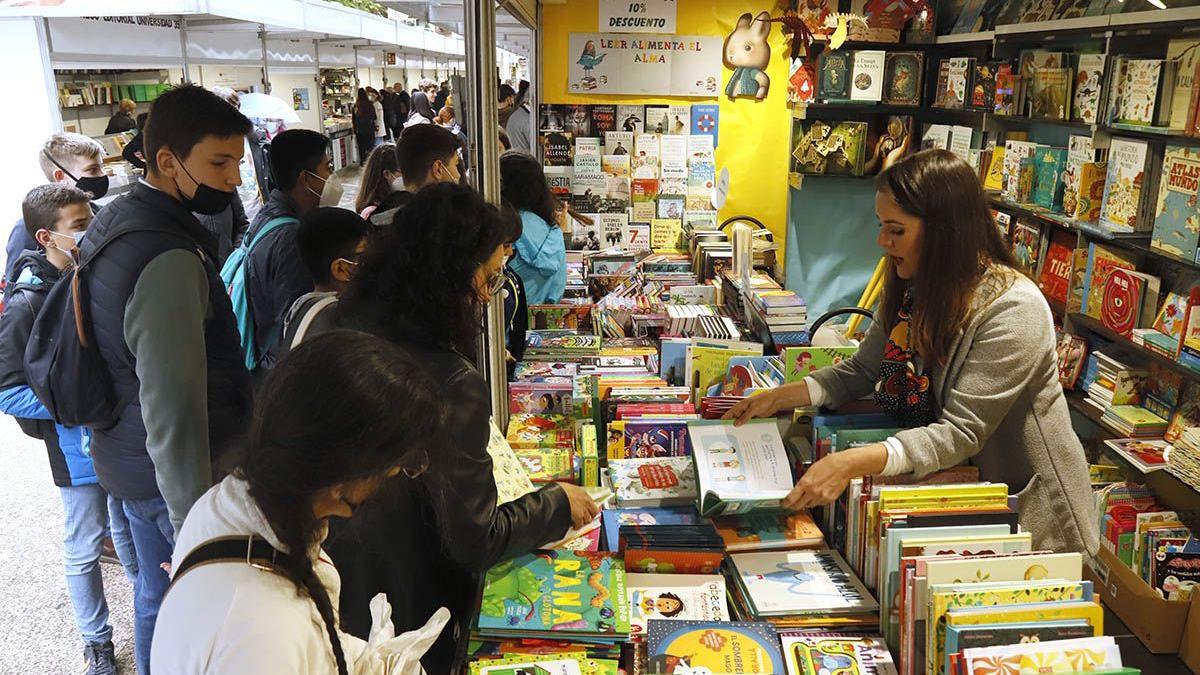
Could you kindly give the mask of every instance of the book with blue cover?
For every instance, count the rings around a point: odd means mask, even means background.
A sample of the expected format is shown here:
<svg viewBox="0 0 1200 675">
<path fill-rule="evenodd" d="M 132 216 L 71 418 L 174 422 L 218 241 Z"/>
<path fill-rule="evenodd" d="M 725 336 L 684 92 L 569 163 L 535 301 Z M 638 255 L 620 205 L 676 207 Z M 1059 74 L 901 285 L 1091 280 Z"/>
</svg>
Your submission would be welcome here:
<svg viewBox="0 0 1200 675">
<path fill-rule="evenodd" d="M 1200 237 L 1200 205 L 1197 200 L 1200 189 L 1200 149 L 1184 146 L 1168 145 L 1165 152 L 1156 204 L 1154 225 L 1151 244 L 1154 248 L 1191 261 L 1195 258 Z"/>
<path fill-rule="evenodd" d="M 619 551 L 618 540 L 619 530 L 622 525 L 696 525 L 702 521 L 694 508 L 674 508 L 650 507 L 642 508 L 607 509 L 601 512 L 605 542 L 609 551 Z"/>
</svg>

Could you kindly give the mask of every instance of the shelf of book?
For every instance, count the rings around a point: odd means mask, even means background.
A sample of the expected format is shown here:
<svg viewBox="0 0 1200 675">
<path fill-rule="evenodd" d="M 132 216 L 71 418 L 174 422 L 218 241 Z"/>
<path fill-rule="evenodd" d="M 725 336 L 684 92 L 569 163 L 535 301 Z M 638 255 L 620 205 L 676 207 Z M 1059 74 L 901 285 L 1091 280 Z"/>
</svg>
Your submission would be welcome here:
<svg viewBox="0 0 1200 675">
<path fill-rule="evenodd" d="M 1122 124 L 1113 124 L 1096 127 L 1099 130 L 1114 135 L 1145 140 L 1169 142 L 1173 144 L 1192 145 L 1200 145 L 1200 137 L 1178 133 L 1162 127 Z"/>
<path fill-rule="evenodd" d="M 991 30 L 981 32 L 940 35 L 935 38 L 935 44 L 942 45 L 981 42 L 987 42 L 992 41 L 995 37 L 995 31 Z"/>
<path fill-rule="evenodd" d="M 1042 124 L 1075 128 L 1088 130 L 1094 132 L 1097 127 L 1095 124 L 1079 121 L 1044 118 L 1031 118 L 1026 116 L 1004 115 L 993 115 L 991 118 L 1001 123 L 1017 125 Z"/>
<path fill-rule="evenodd" d="M 1070 313 L 1068 317 L 1073 327 L 1080 327 L 1109 341 L 1133 353 L 1142 355 L 1148 360 L 1190 379 L 1200 380 L 1200 372 L 1193 370 L 1173 359 L 1165 356 L 1135 343 L 1130 339 L 1110 329 L 1091 316 L 1079 313 Z"/>
<path fill-rule="evenodd" d="M 996 25 L 995 32 L 997 37 L 1005 35 L 1044 32 L 1053 33 L 1065 31 L 1082 30 L 1105 28 L 1109 26 L 1111 18 L 1108 14 L 1098 16 L 1088 16 L 1065 19 L 1017 24 Z"/>
<path fill-rule="evenodd" d="M 1188 21 L 1200 21 L 1200 7 L 1175 7 L 1177 8 L 1158 9 L 1109 15 L 1109 26 L 1125 26 L 1146 25 L 1162 23 L 1174 23 Z"/>
<path fill-rule="evenodd" d="M 1167 262 L 1173 265 L 1190 269 L 1200 271 L 1200 263 L 1194 260 L 1189 260 L 1152 247 L 1146 240 L 1140 239 L 1133 240 L 1129 239 L 1123 239 L 1116 242 L 1119 246 L 1142 253 Z"/>
</svg>

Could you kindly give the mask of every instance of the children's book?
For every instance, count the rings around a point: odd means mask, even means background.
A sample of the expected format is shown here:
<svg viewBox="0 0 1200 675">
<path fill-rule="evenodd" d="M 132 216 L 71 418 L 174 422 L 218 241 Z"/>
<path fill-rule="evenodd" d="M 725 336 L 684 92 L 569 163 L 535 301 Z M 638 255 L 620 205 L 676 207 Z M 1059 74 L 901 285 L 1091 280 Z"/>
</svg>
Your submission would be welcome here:
<svg viewBox="0 0 1200 675">
<path fill-rule="evenodd" d="M 629 610 L 624 567 L 620 559 L 604 553 L 580 554 L 563 550 L 527 554 L 500 564 L 488 571 L 485 578 L 478 628 L 481 635 L 494 637 L 541 638 L 594 641 L 613 643 L 625 640 L 629 630 Z"/>
<path fill-rule="evenodd" d="M 1055 212 L 1062 210 L 1064 184 L 1062 179 L 1062 175 L 1066 162 L 1067 148 L 1059 148 L 1039 147 L 1035 157 L 1035 176 L 1033 198 L 1033 202 L 1037 205 Z"/>
<path fill-rule="evenodd" d="M 785 669 L 777 635 L 774 628 L 768 623 L 736 622 L 678 621 L 651 619 L 648 623 L 648 639 L 647 648 L 649 673 L 711 672 L 732 675 L 747 675 L 767 673 L 783 673 Z"/>
<path fill-rule="evenodd" d="M 780 502 L 790 491 L 794 483 L 791 466 L 774 418 L 751 422 L 736 428 L 732 421 L 714 420 L 694 420 L 688 422 L 696 470 L 700 513 L 706 516 L 739 514 L 757 510 L 778 508 Z"/>
<path fill-rule="evenodd" d="M 615 460 L 609 461 L 610 477 L 618 505 L 626 507 L 683 505 L 695 501 L 697 494 L 697 487 L 695 467 L 691 457 L 664 457 Z"/>
<path fill-rule="evenodd" d="M 1095 155 L 1091 136 L 1071 135 L 1068 140 L 1066 162 L 1062 170 L 1062 202 L 1060 211 L 1069 217 L 1073 216 L 1078 207 L 1081 172 L 1083 163 L 1094 160 Z"/>
<path fill-rule="evenodd" d="M 532 483 L 526 470 L 493 420 L 489 422 L 490 432 L 488 450 L 493 466 L 493 476 L 496 484 L 498 505 L 510 502 L 536 490 Z"/>
<path fill-rule="evenodd" d="M 1095 672 L 1120 667 L 1122 663 L 1119 649 L 1112 636 L 1098 636 L 1078 639 L 1027 643 L 992 647 L 972 648 L 962 652 L 962 662 L 966 673 L 983 673 L 994 664 L 1016 668 L 1018 672 L 1052 673 L 1057 672 Z"/>
<path fill-rule="evenodd" d="M 1039 286 L 1047 297 L 1065 304 L 1068 297 L 1071 279 L 1071 272 L 1072 260 L 1077 237 L 1072 233 L 1056 229 L 1052 234 L 1042 266 L 1039 281 Z"/>
<path fill-rule="evenodd" d="M 700 516 L 691 506 L 684 508 L 626 508 L 604 509 L 601 513 L 607 550 L 614 552 L 618 551 L 618 536 L 620 527 L 626 525 L 694 525 L 700 523 Z"/>
<path fill-rule="evenodd" d="M 1128 438 L 1106 440 L 1105 444 L 1112 450 L 1131 464 L 1144 474 L 1166 468 L 1170 446 L 1166 441 L 1154 439 L 1138 439 Z"/>
<path fill-rule="evenodd" d="M 779 633 L 788 675 L 844 674 L 849 675 L 897 675 L 897 668 L 881 637 L 856 634 L 785 632 Z"/>
<path fill-rule="evenodd" d="M 1168 145 L 1165 152 L 1156 204 L 1154 224 L 1151 245 L 1155 248 L 1190 261 L 1195 259 L 1200 232 L 1200 205 L 1197 200 L 1200 193 L 1200 149 L 1184 146 Z"/>
<path fill-rule="evenodd" d="M 1107 173 L 1108 162 L 1103 160 L 1098 162 L 1085 162 L 1081 165 L 1078 192 L 1078 199 L 1073 216 L 1078 221 L 1089 223 L 1096 223 L 1099 219 L 1103 201 L 1105 181 Z"/>
<path fill-rule="evenodd" d="M 1075 75 L 1075 84 L 1071 115 L 1072 120 L 1092 124 L 1097 123 L 1100 99 L 1103 83 L 1105 60 L 1105 54 L 1080 54 L 1078 61 L 1078 65 Z"/>
<path fill-rule="evenodd" d="M 736 576 L 735 580 L 745 591 L 745 596 L 755 615 L 760 617 L 808 614 L 869 614 L 878 611 L 878 605 L 870 593 L 837 552 L 828 549 L 795 551 L 740 553 L 731 555 L 729 559 Z"/>
<path fill-rule="evenodd" d="M 1138 220 L 1142 199 L 1142 192 L 1147 171 L 1149 148 L 1146 142 L 1113 137 L 1110 147 L 1104 194 L 1100 217 L 1100 224 L 1115 233 L 1129 233 L 1150 229 Z"/>
<path fill-rule="evenodd" d="M 726 550 L 732 552 L 823 547 L 824 535 L 806 509 L 792 514 L 778 514 L 760 513 L 714 518 L 714 524 L 725 543 Z"/>
<path fill-rule="evenodd" d="M 1024 623 L 1011 623 L 977 626 L 947 626 L 947 655 L 971 648 L 1070 639 L 1095 636 L 1095 629 L 1083 619 L 1074 620 Z"/>
<path fill-rule="evenodd" d="M 836 364 L 853 356 L 857 350 L 855 346 L 835 347 L 821 347 L 809 346 L 807 347 L 789 347 L 784 350 L 783 356 L 787 383 L 800 381 L 817 370 Z"/>
<path fill-rule="evenodd" d="M 631 617 L 630 624 L 630 637 L 636 639 L 645 635 L 648 620 L 662 620 L 730 621 L 727 606 L 725 579 L 720 575 L 658 574 L 628 573 L 626 583 Z"/>
</svg>

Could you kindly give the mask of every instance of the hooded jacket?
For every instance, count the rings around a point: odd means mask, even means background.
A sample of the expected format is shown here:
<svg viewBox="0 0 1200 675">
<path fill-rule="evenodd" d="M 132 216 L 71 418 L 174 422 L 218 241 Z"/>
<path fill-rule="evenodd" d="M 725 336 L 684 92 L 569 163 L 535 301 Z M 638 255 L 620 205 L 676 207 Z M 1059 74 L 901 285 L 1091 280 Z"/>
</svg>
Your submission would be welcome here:
<svg viewBox="0 0 1200 675">
<path fill-rule="evenodd" d="M 56 486 L 66 487 L 97 483 L 97 478 L 90 454 L 90 434 L 86 428 L 58 426 L 28 385 L 24 370 L 24 355 L 34 322 L 50 290 L 60 277 L 60 272 L 41 251 L 26 250 L 16 260 L 16 278 L 11 282 L 11 295 L 0 316 L 0 411 L 13 415 L 26 435 L 44 440 L 47 449 L 52 478 Z"/>
<path fill-rule="evenodd" d="M 287 314 L 296 300 L 313 289 L 314 281 L 299 252 L 296 236 L 298 222 L 277 227 L 255 244 L 250 254 L 247 272 L 247 290 L 249 305 L 255 325 L 255 340 L 260 360 L 260 369 L 270 369 L 279 357 L 282 327 Z M 245 240 L 250 241 L 267 222 L 282 216 L 288 216 L 299 219 L 299 207 L 287 193 L 277 189 L 272 191 L 268 200 L 245 235 Z"/>
</svg>

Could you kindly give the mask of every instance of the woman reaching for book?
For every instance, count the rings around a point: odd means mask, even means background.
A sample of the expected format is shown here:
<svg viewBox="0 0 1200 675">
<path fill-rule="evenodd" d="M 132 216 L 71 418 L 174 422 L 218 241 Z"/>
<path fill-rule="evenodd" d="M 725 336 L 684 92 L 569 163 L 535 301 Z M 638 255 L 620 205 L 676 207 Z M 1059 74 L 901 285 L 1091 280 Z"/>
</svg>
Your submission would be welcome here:
<svg viewBox="0 0 1200 675">
<path fill-rule="evenodd" d="M 1017 497 L 1021 525 L 1033 534 L 1035 548 L 1096 553 L 1098 535 L 1084 451 L 1071 426 L 1067 404 L 1058 380 L 1053 319 L 1038 286 L 1022 275 L 993 222 L 978 179 L 970 167 L 948 151 L 932 150 L 911 155 L 877 177 L 876 210 L 880 225 L 877 242 L 888 259 L 882 305 L 854 357 L 814 372 L 803 380 L 739 402 L 725 417 L 738 423 L 807 405 L 836 406 L 869 394 L 905 428 L 884 442 L 832 454 L 813 464 L 798 481 L 783 505 L 796 509 L 833 502 L 855 476 L 914 473 L 918 478 L 969 461 L 980 469 L 981 480 L 1006 483 Z"/>
</svg>

